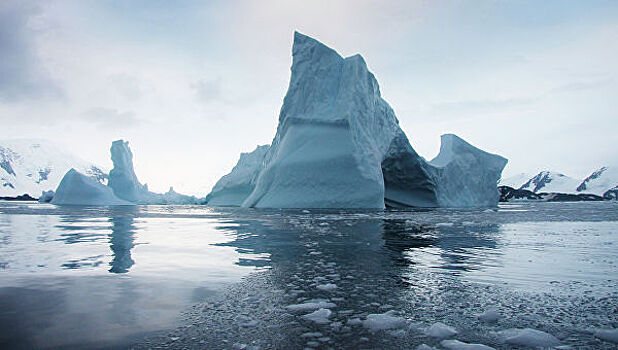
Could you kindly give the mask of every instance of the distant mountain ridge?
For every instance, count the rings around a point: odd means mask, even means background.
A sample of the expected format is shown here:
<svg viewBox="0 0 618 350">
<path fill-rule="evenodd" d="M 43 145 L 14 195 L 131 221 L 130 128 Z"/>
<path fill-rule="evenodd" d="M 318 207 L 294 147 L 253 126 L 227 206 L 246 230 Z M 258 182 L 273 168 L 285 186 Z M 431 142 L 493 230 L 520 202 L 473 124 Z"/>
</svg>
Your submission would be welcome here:
<svg viewBox="0 0 618 350">
<path fill-rule="evenodd" d="M 40 196 L 42 191 L 55 190 L 63 176 L 69 169 L 74 168 L 102 183 L 107 177 L 106 173 L 99 167 L 76 156 L 47 140 L 35 139 L 10 139 L 8 140 L 0 140 L 0 197 L 15 197 L 26 194 L 36 198 Z"/>
<path fill-rule="evenodd" d="M 526 179 L 526 173 L 522 173 L 500 180 L 499 185 L 506 186 L 519 190 L 526 190 L 535 193 L 593 194 L 597 196 L 608 198 L 616 198 L 618 191 L 618 167 L 614 166 L 604 166 L 592 172 L 588 177 L 582 179 L 576 179 L 560 173 L 546 170 L 542 171 L 537 174 Z"/>
</svg>

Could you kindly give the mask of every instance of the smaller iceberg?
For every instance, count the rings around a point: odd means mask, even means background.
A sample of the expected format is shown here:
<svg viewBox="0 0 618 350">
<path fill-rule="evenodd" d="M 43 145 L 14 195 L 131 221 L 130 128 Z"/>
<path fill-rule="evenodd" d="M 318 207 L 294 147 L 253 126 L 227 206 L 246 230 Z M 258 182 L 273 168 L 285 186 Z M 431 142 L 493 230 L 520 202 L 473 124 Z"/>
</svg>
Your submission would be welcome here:
<svg viewBox="0 0 618 350">
<path fill-rule="evenodd" d="M 259 174 L 265 157 L 270 147 L 269 145 L 257 146 L 255 150 L 249 153 L 241 153 L 238 162 L 231 172 L 221 178 L 215 185 L 212 190 L 206 197 L 206 201 L 209 205 L 218 206 L 240 206 L 243 202 L 254 190 L 256 180 Z"/>
<path fill-rule="evenodd" d="M 61 181 L 51 201 L 52 204 L 61 205 L 88 205 L 99 206 L 122 205 L 129 205 L 134 204 L 118 198 L 110 187 L 104 185 L 92 178 L 80 173 L 74 169 L 70 169 L 65 175 Z"/>
<path fill-rule="evenodd" d="M 113 142 L 110 150 L 112 161 L 114 166 L 109 175 L 108 186 L 104 185 L 93 178 L 82 174 L 72 169 L 65 175 L 54 195 L 52 190 L 53 198 L 50 203 L 61 205 L 122 205 L 145 204 L 195 204 L 199 201 L 196 197 L 179 194 L 170 187 L 169 191 L 163 194 L 150 192 L 146 184 L 142 185 L 136 176 L 133 165 L 133 155 L 126 141 L 118 140 Z"/>
</svg>

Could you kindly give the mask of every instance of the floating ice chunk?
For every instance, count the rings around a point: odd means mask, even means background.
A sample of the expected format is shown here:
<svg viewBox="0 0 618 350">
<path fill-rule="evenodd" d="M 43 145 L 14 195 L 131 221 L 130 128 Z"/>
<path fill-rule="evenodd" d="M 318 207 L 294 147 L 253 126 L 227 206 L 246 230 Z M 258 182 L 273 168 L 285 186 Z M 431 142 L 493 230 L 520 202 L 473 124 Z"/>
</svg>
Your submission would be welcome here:
<svg viewBox="0 0 618 350">
<path fill-rule="evenodd" d="M 504 340 L 507 344 L 535 347 L 551 347 L 560 345 L 562 343 L 557 338 L 552 335 L 545 332 L 528 328 L 523 329 L 508 329 L 497 333 L 502 336 Z"/>
<path fill-rule="evenodd" d="M 302 316 L 304 319 L 320 324 L 326 324 L 330 322 L 329 319 L 332 315 L 332 311 L 328 309 L 325 308 L 321 308 L 313 312 Z"/>
<path fill-rule="evenodd" d="M 438 223 L 434 225 L 437 227 L 450 227 L 454 226 L 454 223 L 448 223 L 444 222 L 446 223 Z"/>
<path fill-rule="evenodd" d="M 497 321 L 502 317 L 501 315 L 497 310 L 492 308 L 487 310 L 482 314 L 481 313 L 478 317 L 480 321 L 487 323 L 492 323 Z"/>
<path fill-rule="evenodd" d="M 119 205 L 132 205 L 133 203 L 128 202 L 119 198 L 113 193 L 112 189 L 104 185 L 92 178 L 78 172 L 74 169 L 70 169 L 65 175 L 58 186 L 51 203 L 58 205 L 92 205 L 96 206 Z"/>
<path fill-rule="evenodd" d="M 425 334 L 428 336 L 438 338 L 448 338 L 453 336 L 459 333 L 454 328 L 446 325 L 440 322 L 436 322 L 425 330 Z"/>
<path fill-rule="evenodd" d="M 361 318 L 352 318 L 347 321 L 346 325 L 351 326 L 362 325 L 363 323 L 364 322 L 359 319 Z"/>
<path fill-rule="evenodd" d="M 442 347 L 451 350 L 495 350 L 495 348 L 482 344 L 474 344 L 466 343 L 456 340 L 444 340 L 440 343 Z"/>
<path fill-rule="evenodd" d="M 286 306 L 287 309 L 291 311 L 300 312 L 315 310 L 322 308 L 332 308 L 336 307 L 336 304 L 328 302 L 324 300 L 317 300 L 313 301 L 308 301 L 304 303 L 299 304 L 295 304 Z"/>
<path fill-rule="evenodd" d="M 599 329 L 594 332 L 594 336 L 602 340 L 618 344 L 618 329 Z"/>
<path fill-rule="evenodd" d="M 404 318 L 396 316 L 395 311 L 391 311 L 381 314 L 369 314 L 363 322 L 363 326 L 373 332 L 390 329 L 395 329 L 405 327 L 406 321 Z"/>
<path fill-rule="evenodd" d="M 333 291 L 337 289 L 338 287 L 337 285 L 332 283 L 327 283 L 329 284 L 324 284 L 316 286 L 317 289 L 323 291 Z"/>
<path fill-rule="evenodd" d="M 317 337 L 321 337 L 324 335 L 320 332 L 309 332 L 301 334 L 301 337 L 308 338 Z"/>
<path fill-rule="evenodd" d="M 426 344 L 422 344 L 418 346 L 417 345 L 416 350 L 438 350 L 434 347 L 432 347 Z"/>
</svg>

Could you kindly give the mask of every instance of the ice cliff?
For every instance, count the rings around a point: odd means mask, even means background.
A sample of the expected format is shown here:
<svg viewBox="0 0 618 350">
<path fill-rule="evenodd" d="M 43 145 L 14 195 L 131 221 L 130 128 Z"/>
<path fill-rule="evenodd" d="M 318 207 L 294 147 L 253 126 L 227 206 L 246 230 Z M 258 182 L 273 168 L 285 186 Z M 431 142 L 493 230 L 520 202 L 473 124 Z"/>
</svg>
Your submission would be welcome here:
<svg viewBox="0 0 618 350">
<path fill-rule="evenodd" d="M 431 162 L 427 162 L 415 152 L 401 128 L 392 109 L 381 96 L 377 81 L 360 55 L 343 58 L 337 52 L 314 39 L 296 32 L 294 36 L 293 55 L 290 84 L 280 112 L 277 131 L 270 148 L 266 149 L 262 161 L 251 163 L 247 169 L 241 162 L 227 175 L 219 181 L 209 196 L 211 205 L 241 205 L 245 207 L 284 208 L 383 208 L 387 205 L 423 207 L 494 206 L 498 201 L 497 183 L 507 159 L 478 150 L 454 135 L 443 135 L 441 153 Z M 228 197 L 216 194 L 227 193 Z"/>
</svg>

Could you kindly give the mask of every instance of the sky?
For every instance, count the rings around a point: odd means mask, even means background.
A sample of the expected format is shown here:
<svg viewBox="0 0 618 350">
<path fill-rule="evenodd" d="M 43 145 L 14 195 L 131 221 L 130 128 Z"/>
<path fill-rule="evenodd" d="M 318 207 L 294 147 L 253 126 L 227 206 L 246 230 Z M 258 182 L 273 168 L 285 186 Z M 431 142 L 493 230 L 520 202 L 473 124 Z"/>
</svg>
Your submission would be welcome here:
<svg viewBox="0 0 618 350">
<path fill-rule="evenodd" d="M 455 133 L 481 149 L 509 158 L 503 177 L 549 169 L 582 179 L 601 166 L 618 164 L 618 1 L 506 1 L 500 0 L 438 1 L 287 1 L 27 1 L 5 0 L 0 5 L 0 138 L 46 138 L 83 158 L 108 169 L 112 167 L 108 152 L 112 141 L 121 138 L 130 142 L 138 178 L 153 191 L 166 191 L 170 186 L 182 193 L 206 195 L 218 179 L 233 168 L 240 154 L 272 141 L 290 75 L 292 38 L 295 29 L 319 40 L 345 56 L 361 53 L 379 82 L 383 98 L 389 102 L 416 151 L 429 160 L 438 154 L 441 133 Z"/>
</svg>

